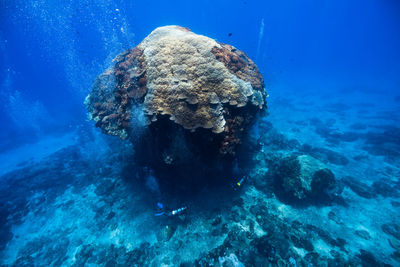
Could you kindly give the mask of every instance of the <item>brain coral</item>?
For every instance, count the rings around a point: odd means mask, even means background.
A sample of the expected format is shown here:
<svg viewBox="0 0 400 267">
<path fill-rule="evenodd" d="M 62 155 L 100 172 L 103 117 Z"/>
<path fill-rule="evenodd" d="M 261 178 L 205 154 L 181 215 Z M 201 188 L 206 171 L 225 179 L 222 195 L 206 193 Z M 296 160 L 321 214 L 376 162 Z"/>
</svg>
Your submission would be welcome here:
<svg viewBox="0 0 400 267">
<path fill-rule="evenodd" d="M 217 140 L 219 154 L 234 154 L 236 145 L 240 143 L 241 136 L 259 111 L 265 109 L 265 92 L 263 79 L 255 64 L 250 60 L 246 54 L 229 45 L 220 43 L 210 38 L 193 33 L 189 29 L 178 26 L 164 26 L 156 29 L 148 36 L 134 49 L 130 49 L 119 55 L 114 60 L 115 64 L 97 78 L 92 89 L 85 102 L 91 117 L 105 133 L 118 136 L 123 139 L 132 138 L 137 134 L 132 121 L 138 115 L 131 110 L 142 110 L 148 128 L 162 135 L 171 134 L 160 130 L 155 125 L 166 118 L 172 123 L 192 133 L 200 129 L 207 130 L 209 135 Z"/>
</svg>

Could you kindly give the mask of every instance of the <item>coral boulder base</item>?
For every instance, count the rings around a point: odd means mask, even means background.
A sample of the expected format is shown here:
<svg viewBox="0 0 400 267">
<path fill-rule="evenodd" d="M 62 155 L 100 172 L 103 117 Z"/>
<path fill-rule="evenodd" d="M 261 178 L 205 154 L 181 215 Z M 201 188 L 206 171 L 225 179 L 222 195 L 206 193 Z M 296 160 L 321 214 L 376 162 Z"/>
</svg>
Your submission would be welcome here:
<svg viewBox="0 0 400 267">
<path fill-rule="evenodd" d="M 137 117 L 142 115 L 144 123 L 143 127 L 151 132 L 152 138 L 158 138 L 162 135 L 180 136 L 182 142 L 196 141 L 189 135 L 199 131 L 208 136 L 197 142 L 201 145 L 211 145 L 222 154 L 233 154 L 243 135 L 259 111 L 265 110 L 265 92 L 263 79 L 258 69 L 245 53 L 238 50 L 232 46 L 220 43 L 210 38 L 193 33 L 189 29 L 178 26 L 164 26 L 156 29 L 136 47 L 128 50 L 116 57 L 112 66 L 97 78 L 92 89 L 85 102 L 91 118 L 104 133 L 118 136 L 123 139 L 133 139 L 141 132 L 137 128 Z M 167 144 L 156 147 L 162 155 L 166 153 L 173 159 L 175 154 Z M 169 143 L 173 143 L 175 137 L 170 137 Z"/>
</svg>

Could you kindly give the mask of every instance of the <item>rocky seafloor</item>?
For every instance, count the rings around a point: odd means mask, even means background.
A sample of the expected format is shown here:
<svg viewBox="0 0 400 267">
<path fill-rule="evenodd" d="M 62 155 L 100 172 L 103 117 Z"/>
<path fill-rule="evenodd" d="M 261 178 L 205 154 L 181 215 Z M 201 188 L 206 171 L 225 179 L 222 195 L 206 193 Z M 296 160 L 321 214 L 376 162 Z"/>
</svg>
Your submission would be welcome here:
<svg viewBox="0 0 400 267">
<path fill-rule="evenodd" d="M 400 110 L 400 103 L 393 100 L 389 105 L 378 101 L 378 95 L 375 103 L 359 101 L 359 95 L 347 93 L 345 101 L 340 97 L 323 96 L 319 99 L 306 93 L 295 95 L 275 95 L 270 101 L 270 115 L 260 119 L 252 131 L 247 145 L 248 163 L 244 170 L 247 177 L 239 187 L 235 185 L 240 177 L 232 177 L 232 182 L 200 187 L 187 194 L 179 194 L 179 185 L 158 184 L 149 170 L 140 169 L 134 165 L 132 145 L 116 138 L 104 136 L 89 125 L 76 128 L 74 141 L 38 161 L 23 161 L 0 178 L 0 266 L 400 266 L 400 118 L 395 116 Z M 293 193 L 288 187 L 302 186 L 290 181 L 282 182 L 278 177 L 283 165 L 282 160 L 301 156 L 313 157 L 334 175 L 334 190 L 325 194 L 313 195 L 314 186 Z M 162 217 L 153 215 L 157 212 L 157 201 L 172 209 L 187 206 L 187 212 L 180 216 Z"/>
</svg>

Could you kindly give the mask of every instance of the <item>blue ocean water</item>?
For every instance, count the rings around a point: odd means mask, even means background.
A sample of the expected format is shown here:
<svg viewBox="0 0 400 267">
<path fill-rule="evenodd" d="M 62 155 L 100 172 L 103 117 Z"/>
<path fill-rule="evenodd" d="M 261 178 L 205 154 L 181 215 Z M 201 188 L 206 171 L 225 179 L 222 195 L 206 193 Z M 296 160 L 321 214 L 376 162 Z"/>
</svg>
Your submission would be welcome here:
<svg viewBox="0 0 400 267">
<path fill-rule="evenodd" d="M 13 266 L 328 266 L 400 266 L 400 257 L 400 5 L 396 0 L 338 1 L 127 1 L 14 1 L 0 0 L 0 266 Z M 139 169 L 135 162 L 136 145 L 102 133 L 88 117 L 84 102 L 97 76 L 107 69 L 118 54 L 136 46 L 158 26 L 179 25 L 243 51 L 255 62 L 264 78 L 269 113 L 258 118 L 242 145 L 250 150 L 249 165 L 238 156 L 232 160 L 233 166 L 217 185 L 208 186 L 207 178 L 189 189 L 175 180 L 165 183 L 151 167 Z M 282 174 L 295 159 L 305 166 L 316 160 L 334 175 L 335 191 L 329 195 L 297 199 L 312 185 L 285 183 L 290 174 Z M 174 211 L 180 216 L 153 216 Z"/>
</svg>

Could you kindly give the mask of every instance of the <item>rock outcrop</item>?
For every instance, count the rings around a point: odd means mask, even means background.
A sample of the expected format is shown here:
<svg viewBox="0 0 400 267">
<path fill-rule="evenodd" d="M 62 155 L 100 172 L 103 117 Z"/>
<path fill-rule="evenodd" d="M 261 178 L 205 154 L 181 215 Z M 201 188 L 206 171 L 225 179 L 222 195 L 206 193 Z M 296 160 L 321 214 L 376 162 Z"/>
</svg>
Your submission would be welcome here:
<svg viewBox="0 0 400 267">
<path fill-rule="evenodd" d="M 275 175 L 278 185 L 282 187 L 282 188 L 289 197 L 300 200 L 328 195 L 335 189 L 336 183 L 334 174 L 328 169 L 324 163 L 308 155 L 294 155 L 281 159 L 275 171 Z"/>
</svg>

